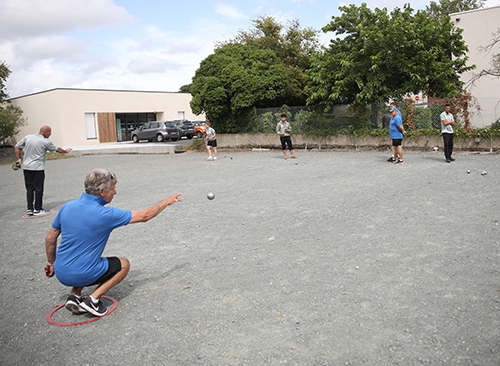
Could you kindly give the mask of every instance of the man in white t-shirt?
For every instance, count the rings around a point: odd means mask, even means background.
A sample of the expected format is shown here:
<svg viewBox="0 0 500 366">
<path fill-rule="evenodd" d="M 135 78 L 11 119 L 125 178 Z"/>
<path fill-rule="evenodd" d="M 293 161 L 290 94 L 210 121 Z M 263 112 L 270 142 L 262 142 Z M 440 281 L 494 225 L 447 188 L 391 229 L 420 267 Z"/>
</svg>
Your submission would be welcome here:
<svg viewBox="0 0 500 366">
<path fill-rule="evenodd" d="M 446 104 L 444 110 L 440 115 L 441 125 L 441 130 L 443 138 L 444 144 L 444 152 L 445 158 L 447 163 L 450 163 L 455 160 L 452 156 L 453 150 L 453 143 L 454 131 L 453 127 L 455 123 L 453 115 L 451 112 L 451 108 L 450 104 Z"/>
</svg>

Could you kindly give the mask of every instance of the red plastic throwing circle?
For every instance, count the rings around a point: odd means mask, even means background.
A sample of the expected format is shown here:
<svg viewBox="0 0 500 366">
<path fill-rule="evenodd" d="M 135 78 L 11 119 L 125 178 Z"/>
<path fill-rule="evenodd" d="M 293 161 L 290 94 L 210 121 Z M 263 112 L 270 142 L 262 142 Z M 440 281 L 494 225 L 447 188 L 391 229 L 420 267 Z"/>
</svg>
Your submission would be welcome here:
<svg viewBox="0 0 500 366">
<path fill-rule="evenodd" d="M 53 320 L 53 316 L 55 312 L 62 308 L 67 304 L 64 303 L 59 305 L 51 311 L 49 313 L 46 318 L 46 319 L 50 324 L 58 326 L 77 326 L 97 321 L 112 313 L 116 309 L 118 305 L 118 301 L 112 297 L 106 296 L 101 297 L 110 300 L 113 304 L 112 306 L 104 316 L 98 317 L 90 318 L 84 321 L 69 323 L 63 323 Z"/>
</svg>

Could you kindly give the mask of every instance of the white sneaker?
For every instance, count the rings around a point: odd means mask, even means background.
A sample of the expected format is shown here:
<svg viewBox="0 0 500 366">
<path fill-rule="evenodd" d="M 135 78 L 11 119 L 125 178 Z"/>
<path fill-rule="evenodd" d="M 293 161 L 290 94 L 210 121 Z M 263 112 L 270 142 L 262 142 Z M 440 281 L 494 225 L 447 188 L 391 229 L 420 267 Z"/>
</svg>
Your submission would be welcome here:
<svg viewBox="0 0 500 366">
<path fill-rule="evenodd" d="M 217 160 L 217 157 L 214 157 L 213 160 Z"/>
<path fill-rule="evenodd" d="M 211 158 L 213 157 L 209 157 L 205 160 L 210 161 L 214 160 Z"/>
</svg>

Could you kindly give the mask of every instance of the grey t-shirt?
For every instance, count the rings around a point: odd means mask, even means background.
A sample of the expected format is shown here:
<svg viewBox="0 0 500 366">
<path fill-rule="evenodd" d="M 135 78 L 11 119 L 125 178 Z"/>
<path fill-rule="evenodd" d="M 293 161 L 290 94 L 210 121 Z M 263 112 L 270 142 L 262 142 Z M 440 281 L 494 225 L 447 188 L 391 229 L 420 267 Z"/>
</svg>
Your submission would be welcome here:
<svg viewBox="0 0 500 366">
<path fill-rule="evenodd" d="M 41 135 L 37 133 L 28 135 L 21 139 L 15 146 L 24 150 L 24 156 L 22 165 L 22 169 L 27 170 L 41 171 L 45 169 L 45 159 L 47 151 L 56 151 L 57 147 L 48 139 Z"/>
</svg>

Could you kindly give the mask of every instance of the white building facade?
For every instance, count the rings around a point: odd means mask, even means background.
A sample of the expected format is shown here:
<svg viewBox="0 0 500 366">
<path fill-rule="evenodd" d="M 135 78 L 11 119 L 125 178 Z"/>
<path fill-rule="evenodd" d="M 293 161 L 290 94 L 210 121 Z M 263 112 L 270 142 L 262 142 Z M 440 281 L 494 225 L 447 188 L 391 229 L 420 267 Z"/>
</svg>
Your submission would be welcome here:
<svg viewBox="0 0 500 366">
<path fill-rule="evenodd" d="M 57 146 L 95 145 L 99 143 L 125 141 L 130 140 L 130 132 L 134 129 L 149 121 L 184 120 L 205 121 L 204 115 L 195 116 L 192 112 L 189 104 L 193 96 L 187 93 L 134 91 L 71 89 L 59 88 L 10 99 L 12 103 L 22 109 L 28 123 L 16 137 L 17 141 L 26 134 L 38 132 L 41 126 L 48 125 L 52 127 L 53 133 L 50 139 Z"/>
<path fill-rule="evenodd" d="M 462 74 L 461 79 L 467 85 L 473 76 L 483 70 L 492 68 L 490 64 L 493 54 L 500 53 L 500 44 L 498 44 L 488 52 L 483 49 L 493 40 L 493 34 L 500 29 L 500 6 L 485 8 L 464 12 L 450 14 L 451 19 L 457 28 L 461 28 L 463 31 L 462 36 L 469 49 L 468 55 L 469 57 L 468 65 L 476 64 L 476 69 L 466 73 Z M 500 78 L 488 76 L 483 76 L 472 86 L 468 90 L 479 104 L 480 110 L 471 116 L 471 123 L 474 128 L 481 128 L 489 126 L 500 118 Z"/>
</svg>

